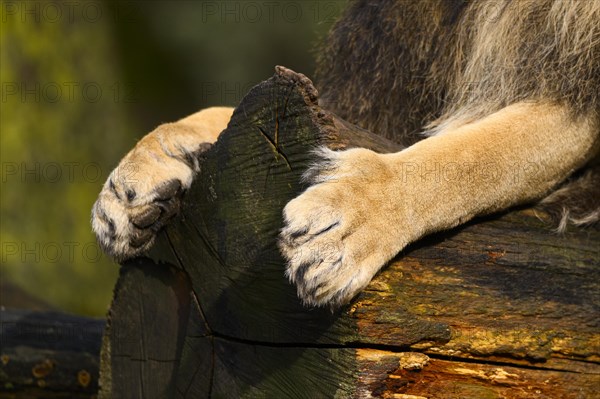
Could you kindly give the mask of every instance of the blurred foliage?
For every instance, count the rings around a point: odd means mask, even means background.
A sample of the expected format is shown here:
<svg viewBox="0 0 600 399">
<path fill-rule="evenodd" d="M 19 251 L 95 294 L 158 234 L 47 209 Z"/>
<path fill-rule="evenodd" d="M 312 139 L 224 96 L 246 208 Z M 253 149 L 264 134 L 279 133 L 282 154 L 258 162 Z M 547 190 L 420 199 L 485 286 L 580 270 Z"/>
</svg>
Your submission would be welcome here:
<svg viewBox="0 0 600 399">
<path fill-rule="evenodd" d="M 160 123 L 177 119 L 209 105 L 235 105 L 252 85 L 272 75 L 274 65 L 281 64 L 311 76 L 314 70 L 314 51 L 319 40 L 345 5 L 345 1 L 165 1 L 110 2 L 3 1 L 0 37 L 2 98 L 0 119 L 2 171 L 1 210 L 1 278 L 59 308 L 86 315 L 105 315 L 119 267 L 99 253 L 89 223 L 90 209 L 107 175 L 137 139 Z"/>
</svg>

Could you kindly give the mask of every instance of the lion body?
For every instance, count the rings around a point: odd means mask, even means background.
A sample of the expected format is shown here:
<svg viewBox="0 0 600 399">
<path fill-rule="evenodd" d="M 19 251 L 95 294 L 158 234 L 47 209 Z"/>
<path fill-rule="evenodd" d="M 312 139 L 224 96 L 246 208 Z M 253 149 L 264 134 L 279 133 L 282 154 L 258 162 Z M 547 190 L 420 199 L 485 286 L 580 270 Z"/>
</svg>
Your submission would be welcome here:
<svg viewBox="0 0 600 399">
<path fill-rule="evenodd" d="M 436 131 L 453 122 L 465 123 L 486 116 L 516 102 L 549 100 L 568 104 L 575 114 L 600 113 L 600 0 L 484 0 L 468 2 L 463 0 L 385 0 L 379 1 L 359 0 L 352 3 L 331 32 L 320 54 L 318 79 L 323 105 L 345 119 L 393 140 L 409 145 L 423 138 L 423 129 Z"/>
<path fill-rule="evenodd" d="M 477 1 L 455 0 L 387 0 L 379 1 L 359 0 L 353 2 L 332 30 L 320 53 L 318 79 L 323 105 L 345 119 L 407 146 L 450 127 L 475 121 L 514 103 L 547 101 L 565 104 L 573 115 L 600 119 L 600 0 L 483 0 Z M 542 205 L 558 219 L 560 231 L 564 229 L 569 221 L 579 225 L 600 221 L 600 162 L 596 154 L 586 166 L 562 185 L 559 192 L 542 201 Z"/>
<path fill-rule="evenodd" d="M 430 233 L 451 228 L 474 217 L 542 199 L 541 204 L 558 217 L 561 230 L 569 223 L 586 224 L 598 222 L 600 209 L 600 0 L 379 0 L 357 0 L 351 3 L 328 37 L 319 60 L 318 80 L 323 106 L 347 120 L 409 147 L 395 154 L 378 154 L 366 149 L 321 152 L 316 171 L 311 171 L 313 185 L 286 205 L 279 246 L 288 263 L 286 274 L 297 285 L 299 297 L 307 304 L 337 306 L 352 299 L 386 263 L 410 243 Z M 119 260 L 142 254 L 152 245 L 156 232 L 178 208 L 178 195 L 190 185 L 193 174 L 201 165 L 199 155 L 218 135 L 231 115 L 231 108 L 200 112 L 175 123 L 161 126 L 143 139 L 123 160 L 120 167 L 135 164 L 141 172 L 134 181 L 127 181 L 115 170 L 109 177 L 93 209 L 93 227 L 104 249 Z M 456 173 L 434 176 L 449 167 Z M 333 247 L 335 251 L 326 253 L 318 249 Z"/>
</svg>

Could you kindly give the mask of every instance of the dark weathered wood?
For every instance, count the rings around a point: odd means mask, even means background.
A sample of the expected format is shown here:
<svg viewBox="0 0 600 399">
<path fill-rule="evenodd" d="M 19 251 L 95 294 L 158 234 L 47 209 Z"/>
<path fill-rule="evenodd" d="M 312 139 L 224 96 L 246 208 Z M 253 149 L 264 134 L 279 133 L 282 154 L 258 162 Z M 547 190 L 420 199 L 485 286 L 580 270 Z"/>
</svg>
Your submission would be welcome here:
<svg viewBox="0 0 600 399">
<path fill-rule="evenodd" d="M 522 210 L 478 220 L 455 230 L 429 237 L 404 250 L 351 304 L 337 312 L 303 307 L 284 275 L 284 263 L 275 245 L 284 205 L 305 188 L 300 178 L 313 159 L 312 150 L 322 144 L 336 150 L 360 145 L 382 152 L 399 150 L 397 146 L 340 120 L 317 106 L 317 93 L 308 78 L 279 67 L 274 77 L 254 88 L 236 110 L 228 127 L 208 153 L 201 172 L 186 197 L 181 216 L 169 226 L 147 259 L 131 266 L 132 274 L 122 274 L 111 313 L 111 326 L 135 319 L 130 333 L 152 341 L 157 333 L 170 349 L 169 369 L 150 381 L 155 374 L 140 374 L 139 368 L 150 366 L 128 362 L 120 372 L 137 378 L 115 380 L 115 357 L 114 349 L 103 358 L 103 379 L 112 379 L 112 394 L 143 392 L 153 398 L 156 392 L 174 397 L 334 397 L 435 398 L 531 397 L 576 398 L 596 397 L 600 375 L 600 268 L 599 229 L 576 230 L 559 237 L 533 210 Z M 187 276 L 191 295 L 174 295 L 171 280 L 152 277 L 163 268 L 173 275 Z M 138 314 L 150 314 L 167 332 L 144 325 Z M 115 339 L 112 326 L 104 344 Z M 136 359 L 147 364 L 151 356 Z M 156 306 L 162 299 L 172 305 Z"/>
<path fill-rule="evenodd" d="M 16 310 L 1 310 L 0 315 L 1 320 L 0 363 L 0 398 L 95 398 L 98 388 L 98 375 L 100 344 L 105 322 L 101 320 L 75 316 L 56 312 L 39 312 Z"/>
<path fill-rule="evenodd" d="M 123 265 L 115 291 L 113 302 L 108 316 L 107 331 L 103 339 L 101 377 L 101 396 L 111 398 L 116 397 L 133 398 L 170 397 L 175 388 L 175 374 L 183 349 L 190 311 L 190 283 L 185 273 L 167 264 L 157 264 L 146 258 L 139 258 Z"/>
</svg>

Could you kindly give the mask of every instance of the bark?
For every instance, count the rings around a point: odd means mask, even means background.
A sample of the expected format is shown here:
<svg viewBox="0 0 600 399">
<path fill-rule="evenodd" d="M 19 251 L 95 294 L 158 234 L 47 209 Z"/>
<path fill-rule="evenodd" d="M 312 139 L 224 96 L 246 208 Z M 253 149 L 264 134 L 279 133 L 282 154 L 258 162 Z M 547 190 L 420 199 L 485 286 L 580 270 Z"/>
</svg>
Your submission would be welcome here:
<svg viewBox="0 0 600 399">
<path fill-rule="evenodd" d="M 529 208 L 481 219 L 456 229 L 425 238 L 402 252 L 351 304 L 336 312 L 303 307 L 284 275 L 284 264 L 276 245 L 283 206 L 305 188 L 300 177 L 314 158 L 312 149 L 324 145 L 337 150 L 361 145 L 381 152 L 398 151 L 400 147 L 335 117 L 317 105 L 317 93 L 308 78 L 279 67 L 274 77 L 255 87 L 238 106 L 227 129 L 206 155 L 203 168 L 186 197 L 181 215 L 167 228 L 148 257 L 124 265 L 115 294 L 103 347 L 101 377 L 102 397 L 240 397 L 527 398 L 531 397 L 584 398 L 596 397 L 600 375 L 599 292 L 600 232 L 597 228 L 575 230 L 560 236 L 553 233 L 542 215 Z"/>
<path fill-rule="evenodd" d="M 0 311 L 1 319 L 0 392 L 0 398 L 95 398 L 98 390 L 99 355 L 102 332 L 105 324 L 103 320 L 74 316 L 56 312 L 42 312 L 11 310 Z"/>
</svg>

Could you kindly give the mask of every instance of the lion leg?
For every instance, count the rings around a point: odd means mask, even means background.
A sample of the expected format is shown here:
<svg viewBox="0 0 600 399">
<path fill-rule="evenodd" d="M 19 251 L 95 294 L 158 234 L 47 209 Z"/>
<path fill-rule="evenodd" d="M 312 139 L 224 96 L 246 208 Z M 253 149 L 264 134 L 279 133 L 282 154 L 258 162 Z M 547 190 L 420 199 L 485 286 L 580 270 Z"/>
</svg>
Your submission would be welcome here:
<svg viewBox="0 0 600 399">
<path fill-rule="evenodd" d="M 133 257 L 146 251 L 152 244 L 156 234 L 179 209 L 181 194 L 190 187 L 194 176 L 200 168 L 202 154 L 217 138 L 220 132 L 224 130 L 233 112 L 233 108 L 215 107 L 200 111 L 176 122 L 161 125 L 140 140 L 137 144 L 120 162 L 116 169 L 112 171 L 102 189 L 92 211 L 92 227 L 103 250 L 119 261 Z"/>
<path fill-rule="evenodd" d="M 599 149 L 599 127 L 595 116 L 574 118 L 566 107 L 549 104 L 517 103 L 477 121 L 453 128 L 419 142 L 400 152 L 392 154 L 378 154 L 365 149 L 354 149 L 338 152 L 324 150 L 320 170 L 309 172 L 314 184 L 298 197 L 289 202 L 284 210 L 285 225 L 281 232 L 280 249 L 288 261 L 287 276 L 296 284 L 299 296 L 306 304 L 337 306 L 347 302 L 366 286 L 381 267 L 408 244 L 430 233 L 454 227 L 476 216 L 502 210 L 514 205 L 538 199 L 588 161 Z"/>
</svg>

